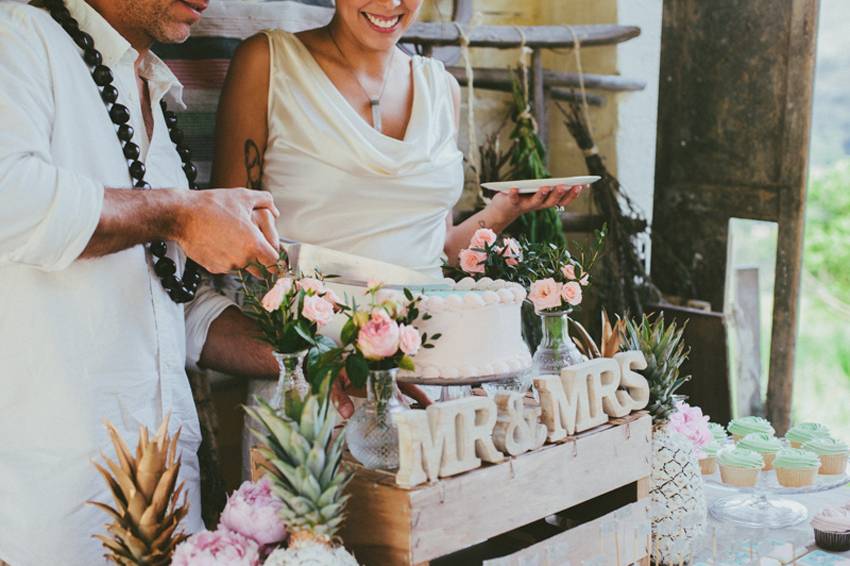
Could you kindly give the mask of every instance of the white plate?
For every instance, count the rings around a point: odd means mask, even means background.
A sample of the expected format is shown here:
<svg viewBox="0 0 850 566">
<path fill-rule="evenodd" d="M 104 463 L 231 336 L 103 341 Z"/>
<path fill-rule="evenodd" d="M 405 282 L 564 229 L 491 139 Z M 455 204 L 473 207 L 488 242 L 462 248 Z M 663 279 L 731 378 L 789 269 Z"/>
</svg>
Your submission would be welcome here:
<svg viewBox="0 0 850 566">
<path fill-rule="evenodd" d="M 537 192 L 542 187 L 547 186 L 564 185 L 568 186 L 581 185 L 589 185 L 601 179 L 601 176 L 575 176 L 571 177 L 542 179 L 536 180 L 525 180 L 482 183 L 482 187 L 495 191 L 504 192 L 508 192 L 514 188 L 519 189 L 519 192 L 524 194 Z"/>
</svg>

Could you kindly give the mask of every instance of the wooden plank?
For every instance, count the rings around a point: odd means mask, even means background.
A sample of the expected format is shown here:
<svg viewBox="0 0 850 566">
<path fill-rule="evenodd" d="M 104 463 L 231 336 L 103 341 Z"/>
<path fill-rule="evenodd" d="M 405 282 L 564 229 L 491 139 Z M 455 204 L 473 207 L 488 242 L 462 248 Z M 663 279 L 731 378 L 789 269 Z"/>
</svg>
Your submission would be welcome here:
<svg viewBox="0 0 850 566">
<path fill-rule="evenodd" d="M 735 270 L 735 300 L 732 310 L 734 321 L 737 349 L 736 369 L 737 367 L 736 394 L 738 414 L 763 416 L 763 406 L 761 392 L 761 378 L 762 374 L 761 357 L 761 318 L 759 272 L 758 267 L 744 267 Z"/>
<path fill-rule="evenodd" d="M 411 496 L 414 529 L 412 544 L 413 562 L 434 559 L 565 509 L 648 475 L 650 471 L 651 419 L 645 416 L 627 426 L 615 427 L 598 433 L 576 438 L 575 442 L 548 447 L 534 453 L 412 491 Z"/>
<path fill-rule="evenodd" d="M 616 92 L 630 92 L 643 90 L 646 86 L 645 82 L 616 75 L 584 74 L 585 88 Z M 510 86 L 512 79 L 512 72 L 506 69 L 474 68 L 475 86 L 485 88 Z M 580 88 L 579 74 L 575 73 L 560 72 L 543 69 L 543 79 L 546 87 L 561 87 Z M 467 78 L 465 68 L 461 67 L 448 67 L 447 70 L 463 85 L 467 85 Z"/>
<path fill-rule="evenodd" d="M 633 503 L 590 522 L 575 527 L 507 556 L 484 561 L 482 566 L 524 566 L 528 564 L 538 564 L 542 566 L 558 566 L 569 562 L 575 564 L 593 561 L 598 563 L 619 565 L 636 563 L 649 555 L 649 540 L 647 534 L 650 529 L 649 503 L 645 500 Z"/>
<path fill-rule="evenodd" d="M 640 27 L 603 24 L 605 25 L 578 25 L 572 27 L 583 47 L 619 44 L 640 35 Z M 443 22 L 415 22 L 400 40 L 405 43 L 440 45 L 460 45 L 460 38 L 458 30 L 454 24 Z M 470 39 L 470 46 L 476 47 L 515 48 L 520 45 L 522 38 L 516 26 L 481 25 L 465 30 Z M 573 36 L 567 26 L 518 26 L 525 35 L 527 46 L 533 48 L 562 48 L 575 46 Z"/>
<path fill-rule="evenodd" d="M 357 473 L 349 484 L 348 492 L 351 496 L 347 509 L 348 518 L 341 534 L 347 548 L 352 549 L 359 564 L 388 566 L 413 564 L 411 532 L 414 526 L 411 514 L 411 503 L 407 492 L 390 485 L 371 481 L 367 474 Z"/>
</svg>

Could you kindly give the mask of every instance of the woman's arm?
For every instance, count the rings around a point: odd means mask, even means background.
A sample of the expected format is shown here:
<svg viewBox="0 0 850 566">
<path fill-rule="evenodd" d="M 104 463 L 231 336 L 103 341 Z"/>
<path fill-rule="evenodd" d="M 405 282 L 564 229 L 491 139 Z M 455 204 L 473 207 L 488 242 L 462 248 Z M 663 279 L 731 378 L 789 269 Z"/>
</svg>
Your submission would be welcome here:
<svg viewBox="0 0 850 566">
<path fill-rule="evenodd" d="M 559 185 L 552 187 L 543 187 L 532 195 L 520 195 L 518 189 L 514 189 L 509 193 L 498 193 L 485 208 L 454 227 L 451 210 L 446 217 L 447 235 L 444 249 L 450 264 L 457 265 L 458 255 L 463 248 L 467 247 L 474 232 L 481 227 L 489 228 L 499 234 L 524 213 L 569 204 L 585 189 L 583 185 L 570 187 Z M 454 103 L 456 121 L 459 130 L 461 90 L 457 80 L 448 74 Z"/>
</svg>

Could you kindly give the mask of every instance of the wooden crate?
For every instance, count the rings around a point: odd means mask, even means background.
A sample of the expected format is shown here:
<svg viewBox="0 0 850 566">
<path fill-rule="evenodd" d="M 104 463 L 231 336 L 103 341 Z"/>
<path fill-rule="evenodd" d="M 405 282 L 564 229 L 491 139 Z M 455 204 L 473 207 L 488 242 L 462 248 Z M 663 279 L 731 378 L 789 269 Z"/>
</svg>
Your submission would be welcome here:
<svg viewBox="0 0 850 566">
<path fill-rule="evenodd" d="M 355 464 L 355 475 L 350 487 L 351 496 L 343 539 L 362 564 L 379 566 L 422 564 L 482 542 L 631 484 L 635 485 L 633 501 L 647 496 L 651 466 L 651 418 L 642 412 L 577 435 L 564 444 L 551 445 L 500 464 L 487 466 L 464 474 L 406 490 L 395 485 L 393 473 L 365 469 Z"/>
</svg>

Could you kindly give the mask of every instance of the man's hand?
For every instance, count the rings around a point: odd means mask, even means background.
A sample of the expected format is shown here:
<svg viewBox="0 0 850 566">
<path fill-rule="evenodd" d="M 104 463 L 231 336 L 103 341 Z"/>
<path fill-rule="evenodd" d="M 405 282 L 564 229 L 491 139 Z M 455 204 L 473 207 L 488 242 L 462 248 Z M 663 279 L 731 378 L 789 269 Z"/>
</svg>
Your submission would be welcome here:
<svg viewBox="0 0 850 566">
<path fill-rule="evenodd" d="M 269 266 L 278 261 L 278 240 L 273 218 L 280 215 L 269 192 L 241 189 L 214 189 L 187 193 L 178 219 L 175 240 L 189 257 L 212 273 L 225 273 L 234 269 L 240 269 L 254 262 Z"/>
<path fill-rule="evenodd" d="M 331 392 L 331 400 L 338 412 L 343 418 L 348 419 L 353 415 L 355 408 L 351 396 L 360 397 L 366 397 L 366 391 L 362 388 L 354 388 L 343 369 L 337 379 L 334 381 Z M 433 403 L 423 391 L 415 385 L 400 383 L 399 386 L 400 391 L 420 404 L 426 407 Z"/>
</svg>

